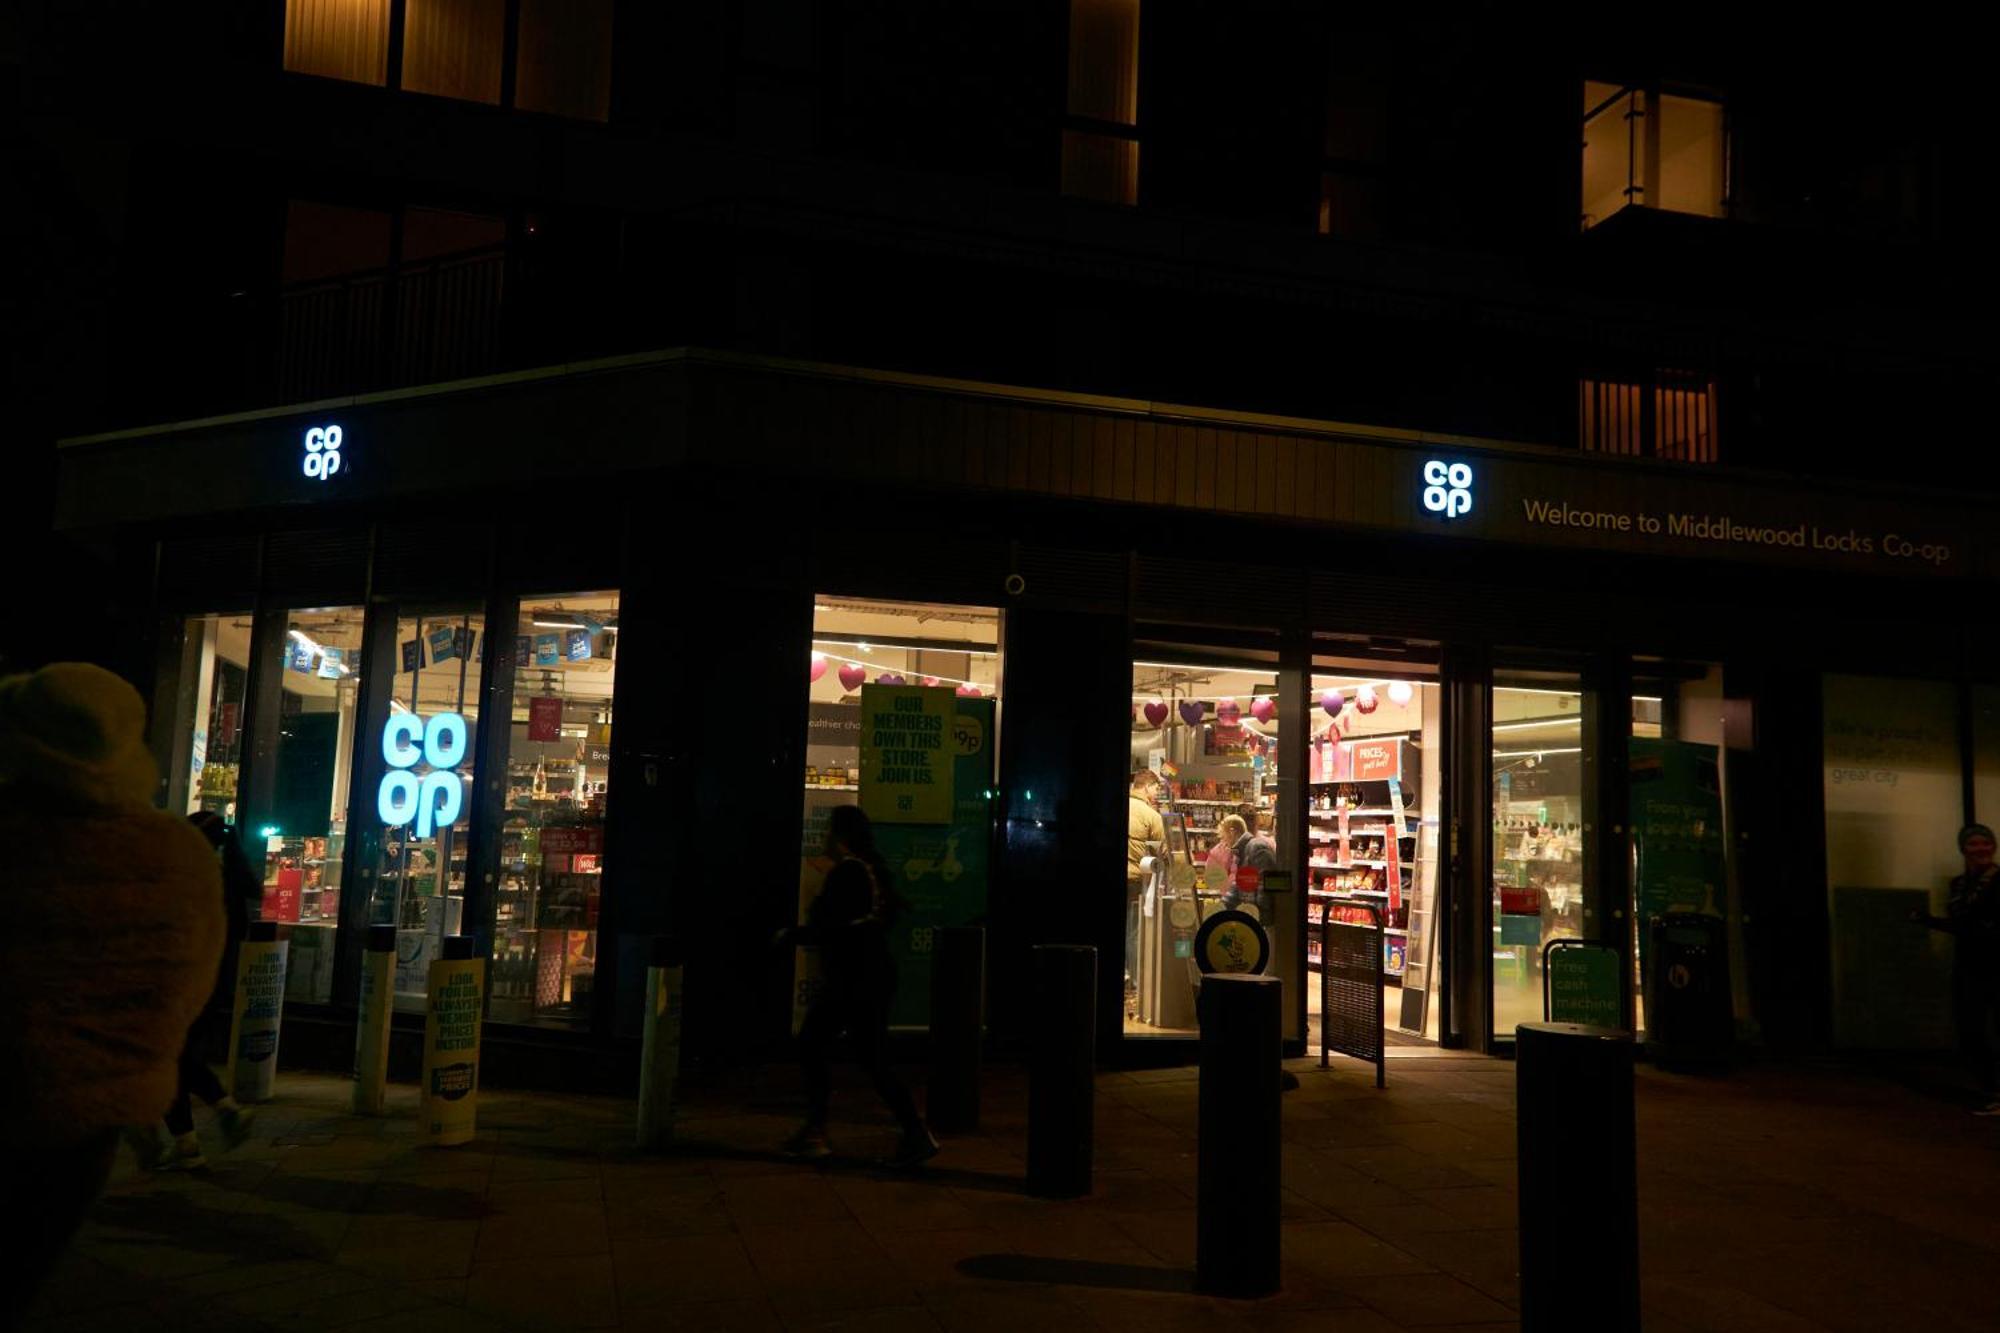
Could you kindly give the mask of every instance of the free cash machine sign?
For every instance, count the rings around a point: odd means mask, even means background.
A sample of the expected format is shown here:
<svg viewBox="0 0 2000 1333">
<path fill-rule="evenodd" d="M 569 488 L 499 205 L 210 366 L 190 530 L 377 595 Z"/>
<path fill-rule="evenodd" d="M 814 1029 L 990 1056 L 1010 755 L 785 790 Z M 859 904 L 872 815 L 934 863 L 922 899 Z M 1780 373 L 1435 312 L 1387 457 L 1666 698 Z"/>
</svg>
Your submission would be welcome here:
<svg viewBox="0 0 2000 1333">
<path fill-rule="evenodd" d="M 861 767 L 860 806 L 872 822 L 888 824 L 946 824 L 953 818 L 954 772 L 953 718 L 955 697 L 951 688 L 868 684 L 861 688 Z"/>
</svg>

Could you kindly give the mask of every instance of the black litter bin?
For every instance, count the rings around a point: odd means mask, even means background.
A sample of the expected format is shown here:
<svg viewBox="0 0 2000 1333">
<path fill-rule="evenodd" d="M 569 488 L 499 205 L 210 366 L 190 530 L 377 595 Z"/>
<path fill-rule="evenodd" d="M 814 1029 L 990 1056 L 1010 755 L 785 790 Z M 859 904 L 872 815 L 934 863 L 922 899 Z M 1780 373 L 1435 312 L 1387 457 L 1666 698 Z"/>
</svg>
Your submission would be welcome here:
<svg viewBox="0 0 2000 1333">
<path fill-rule="evenodd" d="M 1734 1020 L 1729 981 L 1727 940 L 1723 918 L 1688 912 L 1672 912 L 1651 918 L 1644 978 L 1646 1047 L 1649 1057 L 1657 1064 L 1715 1064 L 1729 1061 L 1734 1041 Z"/>
</svg>

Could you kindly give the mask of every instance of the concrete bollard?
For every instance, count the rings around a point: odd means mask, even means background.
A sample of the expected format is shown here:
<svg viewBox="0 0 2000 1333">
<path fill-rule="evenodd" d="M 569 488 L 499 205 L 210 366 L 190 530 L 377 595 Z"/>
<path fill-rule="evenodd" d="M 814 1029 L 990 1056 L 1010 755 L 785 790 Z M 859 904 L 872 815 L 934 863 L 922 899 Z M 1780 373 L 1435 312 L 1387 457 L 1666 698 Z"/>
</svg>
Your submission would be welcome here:
<svg viewBox="0 0 2000 1333">
<path fill-rule="evenodd" d="M 468 1143 L 475 1137 L 478 1087 L 478 1068 L 484 988 L 484 960 L 477 958 L 475 937 L 459 935 L 443 937 L 442 957 L 430 963 L 421 1094 L 421 1124 L 430 1142 L 444 1147 Z"/>
<path fill-rule="evenodd" d="M 265 920 L 252 921 L 239 948 L 229 1045 L 228 1090 L 239 1102 L 268 1102 L 273 1095 L 284 1000 L 288 941 L 280 936 L 277 923 Z"/>
<path fill-rule="evenodd" d="M 1635 1333 L 1640 1327 L 1633 1064 L 1635 1044 L 1627 1031 L 1566 1023 L 1528 1023 L 1517 1027 L 1516 1055 L 1520 1282 L 1523 1333 L 1588 1328 L 1606 1333 Z"/>
<path fill-rule="evenodd" d="M 1079 1197 L 1091 1192 L 1094 1148 L 1094 1091 L 1096 950 L 1088 946 L 1046 945 L 1033 948 L 1034 1036 L 1030 1064 L 1027 1187 L 1031 1194 L 1056 1198 Z"/>
<path fill-rule="evenodd" d="M 1274 1294 L 1280 1287 L 1282 980 L 1268 975 L 1215 973 L 1203 977 L 1198 1002 L 1200 1037 L 1196 1285 L 1204 1294 L 1247 1299 Z"/>
<path fill-rule="evenodd" d="M 647 978 L 646 1005 L 641 1055 L 637 1129 L 637 1145 L 643 1149 L 663 1147 L 671 1138 L 681 1039 L 684 960 L 677 941 L 667 936 L 653 937 Z"/>
<path fill-rule="evenodd" d="M 984 981 L 984 929 L 976 926 L 939 927 L 934 934 L 930 1030 L 932 1059 L 926 1106 L 927 1120 L 934 1130 L 964 1133 L 978 1125 Z"/>
<path fill-rule="evenodd" d="M 380 1115 L 384 1111 L 394 988 L 396 929 L 393 925 L 372 925 L 367 928 L 357 1023 L 353 1099 L 353 1111 L 361 1115 Z"/>
</svg>

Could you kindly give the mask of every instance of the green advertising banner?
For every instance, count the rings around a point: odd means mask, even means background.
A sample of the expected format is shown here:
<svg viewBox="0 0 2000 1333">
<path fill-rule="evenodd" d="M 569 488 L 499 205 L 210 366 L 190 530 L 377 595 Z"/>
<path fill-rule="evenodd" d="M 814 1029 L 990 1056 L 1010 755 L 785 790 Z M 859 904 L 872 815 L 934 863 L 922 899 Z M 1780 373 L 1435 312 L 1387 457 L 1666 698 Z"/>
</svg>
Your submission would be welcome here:
<svg viewBox="0 0 2000 1333">
<path fill-rule="evenodd" d="M 1725 907 L 1724 839 L 1717 747 L 1705 744 L 1636 737 L 1629 741 L 1630 816 L 1636 863 L 1635 881 L 1642 973 L 1649 947 L 1649 919 L 1671 910 L 1721 916 Z"/>
<path fill-rule="evenodd" d="M 1549 1002 L 1548 1015 L 1549 1021 L 1576 1023 L 1616 1029 L 1624 1028 L 1619 954 L 1610 946 L 1564 942 L 1553 948 L 1547 956 Z"/>
<path fill-rule="evenodd" d="M 948 820 L 934 824 L 882 823 L 876 827 L 878 845 L 909 908 L 894 925 L 890 942 L 900 978 L 890 1021 L 895 1027 L 928 1025 L 933 941 L 936 927 L 972 924 L 984 916 L 987 904 L 996 705 L 993 700 L 956 697 L 943 693 L 956 707 L 944 735 L 953 801 Z M 869 770 L 863 761 L 862 808 L 868 809 Z"/>
<path fill-rule="evenodd" d="M 861 687 L 860 806 L 874 824 L 945 824 L 953 818 L 954 690 L 943 687 L 865 684 Z"/>
</svg>

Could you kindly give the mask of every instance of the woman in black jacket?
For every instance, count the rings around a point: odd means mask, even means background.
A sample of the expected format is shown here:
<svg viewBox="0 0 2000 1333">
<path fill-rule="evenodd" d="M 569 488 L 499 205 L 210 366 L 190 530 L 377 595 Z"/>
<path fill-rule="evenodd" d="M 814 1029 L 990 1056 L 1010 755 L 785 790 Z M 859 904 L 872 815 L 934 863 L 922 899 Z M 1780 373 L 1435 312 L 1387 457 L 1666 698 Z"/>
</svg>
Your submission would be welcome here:
<svg viewBox="0 0 2000 1333">
<path fill-rule="evenodd" d="M 822 969 L 823 987 L 804 1018 L 797 1038 L 809 1102 L 804 1126 L 783 1145 L 789 1156 L 820 1159 L 831 1154 L 826 1132 L 831 1090 L 831 1046 L 843 1030 L 849 1034 L 857 1060 L 903 1129 L 891 1166 L 912 1167 L 934 1156 L 940 1148 L 917 1111 L 909 1091 L 888 1066 L 886 1045 L 889 1012 L 897 981 L 895 964 L 888 945 L 888 926 L 903 906 L 875 842 L 871 823 L 857 805 L 832 809 L 825 848 L 834 864 L 807 913 L 807 923 L 780 933 L 782 941 L 817 946 Z"/>
<path fill-rule="evenodd" d="M 1922 911 L 1912 912 L 1913 919 L 1955 936 L 1955 953 L 1951 979 L 1952 1003 L 1961 1049 L 1978 1101 L 1974 1115 L 2000 1117 L 2000 1079 L 1996 1079 L 1993 1032 L 1996 1018 L 2000 1018 L 2000 863 L 1996 863 L 1996 838 L 1990 827 L 1974 823 L 1962 829 L 1957 839 L 1966 870 L 1951 882 L 1946 915 L 1940 918 Z"/>
</svg>

